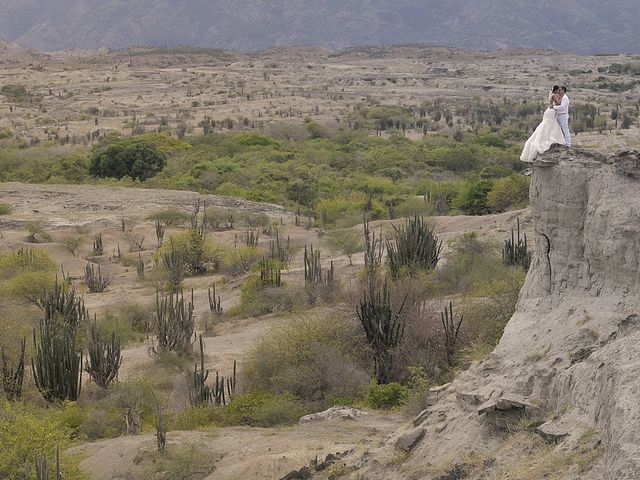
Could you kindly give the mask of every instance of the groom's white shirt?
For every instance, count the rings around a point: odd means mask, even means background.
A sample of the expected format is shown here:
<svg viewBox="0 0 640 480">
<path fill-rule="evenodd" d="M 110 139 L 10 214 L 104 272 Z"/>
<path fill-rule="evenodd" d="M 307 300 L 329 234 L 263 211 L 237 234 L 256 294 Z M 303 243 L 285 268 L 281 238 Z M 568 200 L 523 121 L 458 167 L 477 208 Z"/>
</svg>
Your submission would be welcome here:
<svg viewBox="0 0 640 480">
<path fill-rule="evenodd" d="M 569 102 L 569 98 L 566 94 L 562 97 L 561 104 L 559 105 L 554 105 L 554 107 L 553 107 L 556 111 L 558 115 L 567 114 L 568 114 L 570 101 Z"/>
</svg>

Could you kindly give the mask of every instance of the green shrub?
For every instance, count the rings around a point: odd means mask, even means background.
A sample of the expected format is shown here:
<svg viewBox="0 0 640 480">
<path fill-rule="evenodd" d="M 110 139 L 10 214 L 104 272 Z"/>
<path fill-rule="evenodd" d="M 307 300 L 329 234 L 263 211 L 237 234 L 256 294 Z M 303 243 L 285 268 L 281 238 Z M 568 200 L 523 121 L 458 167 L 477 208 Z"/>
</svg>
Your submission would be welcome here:
<svg viewBox="0 0 640 480">
<path fill-rule="evenodd" d="M 515 174 L 507 177 L 501 178 L 494 181 L 491 189 L 488 193 L 486 199 L 487 204 L 490 209 L 495 212 L 500 212 L 510 208 L 521 208 L 525 207 L 528 201 L 529 195 L 530 178 L 520 174 Z"/>
<path fill-rule="evenodd" d="M 226 425 L 246 425 L 258 427 L 270 427 L 295 424 L 303 416 L 308 413 L 304 406 L 291 394 L 286 392 L 278 395 L 265 392 L 252 392 L 236 396 L 232 398 L 221 421 Z"/>
<path fill-rule="evenodd" d="M 345 314 L 335 316 L 301 317 L 290 319 L 275 326 L 255 347 L 247 360 L 243 371 L 249 388 L 254 390 L 278 393 L 289 392 L 308 403 L 321 407 L 331 404 L 333 398 L 340 397 L 358 398 L 361 394 L 362 388 L 368 381 L 368 376 L 360 366 L 369 363 L 368 351 L 362 330 L 356 320 Z"/>
<path fill-rule="evenodd" d="M 482 180 L 467 183 L 460 192 L 455 201 L 455 206 L 466 215 L 482 215 L 489 212 L 489 207 L 487 197 L 492 188 L 493 184 L 491 180 L 484 179 Z"/>
<path fill-rule="evenodd" d="M 56 281 L 56 276 L 50 271 L 24 271 L 15 275 L 3 285 L 6 292 L 15 297 L 23 300 L 34 301 L 41 296 L 43 291 L 52 288 Z"/>
<path fill-rule="evenodd" d="M 402 406 L 407 400 L 409 396 L 409 389 L 395 382 L 380 385 L 374 380 L 372 380 L 366 392 L 366 403 L 372 408 L 380 410 L 388 410 Z"/>
<path fill-rule="evenodd" d="M 12 207 L 10 204 L 4 203 L 0 203 L 0 215 L 10 215 L 12 212 Z"/>
<path fill-rule="evenodd" d="M 291 286 L 272 287 L 264 286 L 260 278 L 260 273 L 254 273 L 247 278 L 241 289 L 240 300 L 240 304 L 228 312 L 232 315 L 236 315 L 251 316 L 256 317 L 276 312 L 291 312 L 304 303 L 303 298 L 303 292 L 302 288 Z"/>
<path fill-rule="evenodd" d="M 0 478 L 13 479 L 23 478 L 26 461 L 33 465 L 34 450 L 47 453 L 48 458 L 55 458 L 56 447 L 60 447 L 61 457 L 61 468 L 65 479 L 74 480 L 88 479 L 88 475 L 82 472 L 78 465 L 79 459 L 71 457 L 65 453 L 70 444 L 74 429 L 65 424 L 64 417 L 57 408 L 40 412 L 23 404 L 6 402 L 0 405 L 0 463 Z"/>
<path fill-rule="evenodd" d="M 166 155 L 153 144 L 135 137 L 127 139 L 110 139 L 104 143 L 94 147 L 91 153 L 89 170 L 92 175 L 99 177 L 109 177 L 118 178 L 129 177 L 133 179 L 143 180 L 152 177 L 162 170 L 166 164 Z"/>
</svg>

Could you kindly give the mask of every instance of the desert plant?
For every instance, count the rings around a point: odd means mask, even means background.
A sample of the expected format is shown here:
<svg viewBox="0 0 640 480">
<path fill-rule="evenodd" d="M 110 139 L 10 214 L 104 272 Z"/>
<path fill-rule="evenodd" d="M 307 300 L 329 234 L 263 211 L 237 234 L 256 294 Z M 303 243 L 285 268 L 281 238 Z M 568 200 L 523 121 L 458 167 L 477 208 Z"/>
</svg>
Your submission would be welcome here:
<svg viewBox="0 0 640 480">
<path fill-rule="evenodd" d="M 34 450 L 34 462 L 35 468 L 36 480 L 50 480 L 48 461 L 47 460 L 46 452 L 43 452 L 42 457 L 38 454 L 37 450 Z M 62 480 L 62 475 L 60 467 L 60 454 L 59 449 L 57 446 L 56 453 L 55 480 Z"/>
<path fill-rule="evenodd" d="M 94 322 L 90 323 L 88 334 L 88 353 L 85 363 L 85 370 L 99 387 L 105 389 L 117 376 L 122 360 L 119 335 L 117 331 L 112 332 L 110 338 L 105 337 L 97 325 L 94 318 Z"/>
<path fill-rule="evenodd" d="M 384 247 L 381 234 L 376 237 L 376 234 L 370 232 L 369 221 L 366 215 L 364 215 L 363 220 L 364 246 L 365 255 L 364 256 L 365 268 L 368 275 L 372 275 L 378 268 L 381 265 Z"/>
<path fill-rule="evenodd" d="M 25 226 L 28 232 L 27 241 L 31 243 L 36 243 L 40 241 L 44 242 L 48 242 L 51 240 L 51 236 L 44 228 L 39 222 L 32 221 L 30 222 L 26 222 Z"/>
<path fill-rule="evenodd" d="M 372 380 L 366 392 L 366 400 L 368 405 L 373 408 L 381 410 L 388 410 L 402 405 L 407 401 L 409 394 L 408 388 L 403 386 L 398 383 L 394 382 L 386 384 L 379 384 L 374 380 Z"/>
<path fill-rule="evenodd" d="M 208 404 L 211 400 L 213 396 L 213 393 L 210 388 L 206 383 L 209 374 L 209 370 L 204 368 L 204 353 L 202 335 L 199 335 L 199 354 L 200 368 L 198 368 L 197 362 L 194 367 L 193 380 L 193 385 L 189 393 L 190 402 L 193 406 Z"/>
<path fill-rule="evenodd" d="M 76 401 L 81 391 L 82 363 L 82 351 L 77 347 L 76 329 L 73 325 L 54 322 L 48 322 L 42 319 L 37 335 L 34 328 L 33 333 L 33 347 L 34 355 L 32 359 L 32 370 L 35 384 L 45 400 L 49 402 L 70 400 Z"/>
<path fill-rule="evenodd" d="M 164 235 L 166 231 L 167 225 L 160 220 L 161 219 L 156 219 L 155 222 L 155 230 L 157 241 L 157 243 L 158 247 L 162 246 L 164 238 Z"/>
<path fill-rule="evenodd" d="M 125 238 L 127 241 L 129 248 L 129 252 L 140 251 L 144 250 L 143 243 L 144 245 L 145 236 L 139 233 L 134 232 L 130 231 L 125 233 Z"/>
<path fill-rule="evenodd" d="M 246 232 L 245 235 L 245 245 L 248 246 L 252 247 L 256 247 L 258 246 L 259 238 L 259 232 L 255 231 L 252 227 L 248 227 Z"/>
<path fill-rule="evenodd" d="M 393 362 L 393 350 L 401 340 L 405 329 L 402 314 L 407 295 L 403 300 L 396 312 L 391 303 L 387 280 L 385 279 L 382 291 L 376 281 L 372 277 L 368 282 L 368 291 L 365 290 L 363 297 L 360 301 L 357 310 L 357 315 L 364 329 L 368 342 L 372 349 L 374 360 L 374 369 L 376 380 L 381 384 L 388 383 Z"/>
<path fill-rule="evenodd" d="M 290 264 L 291 248 L 290 238 L 291 237 L 287 236 L 286 246 L 282 244 L 279 232 L 276 232 L 276 236 L 275 240 L 270 240 L 270 258 L 277 260 L 286 266 Z"/>
<path fill-rule="evenodd" d="M 527 271 L 531 262 L 532 253 L 528 251 L 528 246 L 526 232 L 521 239 L 519 217 L 517 220 L 517 235 L 514 235 L 514 229 L 511 230 L 511 237 L 512 238 L 505 240 L 502 252 L 503 260 L 506 265 L 518 265 L 522 267 Z"/>
<path fill-rule="evenodd" d="M 172 351 L 176 350 L 183 352 L 190 350 L 192 343 L 192 338 L 194 330 L 194 316 L 193 291 L 192 289 L 191 302 L 185 302 L 183 295 L 180 291 L 161 299 L 159 293 L 156 294 L 156 315 L 157 337 L 158 347 L 155 352 Z"/>
<path fill-rule="evenodd" d="M 269 259 L 264 258 L 259 262 L 260 268 L 260 279 L 262 287 L 282 287 L 281 272 L 281 265 L 276 261 Z"/>
<path fill-rule="evenodd" d="M 82 245 L 83 241 L 84 240 L 82 236 L 74 235 L 69 235 L 63 238 L 63 244 L 71 254 L 75 258 L 77 255 L 78 248 Z"/>
<path fill-rule="evenodd" d="M 322 277 L 320 257 L 320 251 L 314 251 L 312 244 L 308 250 L 305 244 L 304 253 L 304 266 L 305 284 L 306 286 L 313 285 L 318 285 L 322 283 Z"/>
<path fill-rule="evenodd" d="M 171 246 L 170 250 L 162 254 L 162 260 L 168 275 L 168 280 L 169 286 L 172 291 L 177 291 L 180 287 L 184 278 L 184 258 L 182 252 L 178 250 L 171 238 Z"/>
<path fill-rule="evenodd" d="M 40 307 L 43 312 L 43 318 L 46 323 L 60 323 L 69 325 L 76 328 L 88 320 L 88 313 L 84 305 L 84 301 L 81 296 L 77 296 L 74 289 L 65 288 L 63 284 L 56 282 L 53 287 L 44 291 L 41 297 L 36 300 L 36 304 Z"/>
<path fill-rule="evenodd" d="M 139 278 L 143 278 L 145 273 L 145 264 L 143 259 L 142 258 L 140 253 L 139 252 L 138 259 L 138 260 L 136 264 L 136 268 L 137 274 Z"/>
<path fill-rule="evenodd" d="M 0 351 L 0 355 L 2 362 L 2 386 L 7 400 L 14 401 L 21 397 L 24 378 L 25 354 L 26 340 L 23 336 L 21 340 L 21 346 L 19 359 L 15 367 L 11 365 L 3 349 Z"/>
<path fill-rule="evenodd" d="M 87 263 L 85 269 L 85 273 L 84 282 L 87 287 L 91 293 L 100 293 L 104 292 L 109 285 L 111 281 L 109 273 L 103 275 L 99 264 L 96 269 L 93 263 Z"/>
<path fill-rule="evenodd" d="M 354 254 L 362 251 L 363 247 L 363 239 L 361 234 L 351 229 L 341 229 L 332 231 L 329 237 L 329 240 L 332 246 L 341 250 L 349 258 L 349 265 L 353 265 L 352 258 Z"/>
<path fill-rule="evenodd" d="M 13 210 L 11 205 L 6 203 L 0 203 L 0 215 L 9 215 L 12 213 L 12 209 Z"/>
<path fill-rule="evenodd" d="M 92 255 L 95 256 L 100 256 L 104 254 L 104 245 L 103 241 L 102 234 L 97 234 L 94 239 Z"/>
<path fill-rule="evenodd" d="M 411 275 L 420 270 L 429 269 L 434 269 L 438 263 L 442 247 L 442 242 L 434 232 L 434 229 L 426 224 L 423 217 L 416 215 L 412 218 L 406 219 L 404 226 L 398 227 L 394 225 L 395 234 L 394 243 L 387 239 L 386 244 L 388 266 L 393 277 L 398 278 L 404 270 Z"/>
<path fill-rule="evenodd" d="M 208 288 L 208 300 L 210 312 L 213 314 L 216 313 L 222 313 L 221 300 L 220 295 L 216 295 L 216 290 L 215 283 L 213 283 L 211 288 Z"/>
<path fill-rule="evenodd" d="M 452 303 L 450 300 L 447 311 L 446 306 L 443 312 L 441 312 L 441 319 L 444 330 L 445 338 L 445 351 L 447 362 L 449 366 L 454 366 L 455 361 L 456 347 L 459 331 L 464 317 L 462 314 L 458 321 L 455 320 L 452 307 Z"/>
</svg>

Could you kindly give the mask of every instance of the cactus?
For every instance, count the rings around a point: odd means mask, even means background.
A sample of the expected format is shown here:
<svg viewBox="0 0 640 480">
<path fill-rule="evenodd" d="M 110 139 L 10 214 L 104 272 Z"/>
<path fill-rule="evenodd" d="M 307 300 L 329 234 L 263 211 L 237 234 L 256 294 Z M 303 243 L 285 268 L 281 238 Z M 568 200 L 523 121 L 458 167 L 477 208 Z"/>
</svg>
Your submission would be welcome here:
<svg viewBox="0 0 640 480">
<path fill-rule="evenodd" d="M 42 457 L 38 454 L 37 450 L 34 450 L 34 462 L 35 466 L 36 480 L 49 480 L 49 470 L 46 452 L 43 452 Z M 55 480 L 62 480 L 62 474 L 60 468 L 60 460 L 59 447 L 56 447 L 56 461 Z M 27 464 L 26 473 L 26 478 L 30 478 L 30 469 Z"/>
<path fill-rule="evenodd" d="M 517 237 L 511 229 L 511 238 L 506 240 L 505 240 L 502 252 L 503 260 L 506 265 L 517 265 L 521 266 L 527 271 L 531 262 L 531 254 L 528 250 L 528 246 L 526 232 L 521 239 L 520 230 L 519 217 L 517 220 Z"/>
<path fill-rule="evenodd" d="M 216 296 L 216 290 L 215 283 L 213 283 L 211 288 L 208 288 L 208 299 L 210 311 L 212 313 L 222 313 L 221 300 L 220 296 Z"/>
<path fill-rule="evenodd" d="M 278 262 L 270 259 L 263 258 L 260 262 L 260 277 L 261 283 L 263 287 L 282 287 L 281 272 L 281 268 Z"/>
<path fill-rule="evenodd" d="M 308 250 L 305 244 L 304 255 L 304 263 L 305 285 L 318 285 L 322 283 L 322 275 L 320 257 L 320 251 L 314 251 L 312 244 Z"/>
<path fill-rule="evenodd" d="M 210 388 L 210 387 L 205 384 L 209 374 L 209 370 L 205 370 L 204 365 L 204 353 L 202 335 L 200 335 L 199 338 L 200 362 L 200 368 L 198 368 L 197 362 L 194 367 L 193 382 L 193 386 L 189 394 L 191 404 L 194 406 L 206 404 L 210 402 L 213 397 L 213 393 Z"/>
<path fill-rule="evenodd" d="M 166 224 L 159 219 L 155 219 L 155 229 L 158 247 L 161 247 L 163 243 L 164 237 L 164 235 L 166 231 Z"/>
<path fill-rule="evenodd" d="M 21 353 L 17 364 L 15 367 L 9 364 L 9 361 L 5 354 L 4 350 L 0 350 L 0 355 L 2 362 L 2 386 L 5 393 L 5 396 L 8 401 L 13 401 L 17 400 L 21 397 L 24 378 L 25 354 L 26 340 L 23 336 L 21 340 Z"/>
<path fill-rule="evenodd" d="M 399 343 L 403 336 L 405 327 L 402 317 L 402 313 L 407 296 L 406 295 L 398 310 L 394 312 L 391 302 L 386 278 L 381 293 L 379 287 L 373 278 L 370 278 L 368 288 L 358 306 L 357 315 L 364 329 L 367 340 L 373 351 L 375 376 L 379 384 L 389 383 L 393 358 L 393 350 Z"/>
<path fill-rule="evenodd" d="M 290 261 L 290 254 L 291 250 L 290 243 L 290 238 L 288 235 L 287 238 L 286 247 L 281 244 L 280 237 L 278 232 L 276 232 L 276 239 L 270 241 L 270 258 L 280 261 L 283 265 L 289 265 Z"/>
<path fill-rule="evenodd" d="M 459 331 L 463 320 L 463 316 L 462 314 L 456 324 L 454 317 L 452 307 L 452 303 L 450 300 L 448 311 L 446 307 L 442 313 L 441 311 L 441 320 L 443 325 L 445 336 L 445 353 L 449 366 L 454 366 L 457 340 Z"/>
<path fill-rule="evenodd" d="M 259 232 L 254 231 L 254 229 L 249 227 L 248 226 L 245 236 L 245 245 L 248 246 L 252 247 L 256 247 L 258 246 L 259 236 Z"/>
<path fill-rule="evenodd" d="M 34 328 L 33 333 L 33 347 L 34 355 L 32 359 L 32 370 L 35 383 L 42 396 L 49 402 L 70 400 L 76 401 L 81 391 L 82 363 L 82 351 L 77 347 L 76 332 L 76 326 L 57 322 L 48 322 L 42 318 L 37 336 Z"/>
<path fill-rule="evenodd" d="M 370 233 L 368 217 L 364 214 L 363 221 L 363 229 L 365 245 L 365 253 L 364 258 L 366 271 L 369 276 L 373 274 L 381 264 L 384 246 L 380 234 L 377 238 L 375 233 Z"/>
<path fill-rule="evenodd" d="M 87 321 L 88 317 L 88 313 L 84 305 L 84 301 L 82 297 L 78 297 L 73 289 L 67 289 L 57 281 L 51 289 L 45 290 L 41 298 L 36 300 L 36 304 L 40 307 L 44 314 L 43 318 L 46 323 L 58 323 L 67 324 L 75 328 Z"/>
<path fill-rule="evenodd" d="M 89 326 L 88 337 L 89 341 L 88 350 L 88 355 L 85 362 L 85 370 L 100 388 L 106 389 L 108 386 L 117 376 L 122 360 L 120 341 L 119 335 L 117 331 L 112 332 L 110 339 L 106 338 L 99 329 L 94 320 Z"/>
<path fill-rule="evenodd" d="M 199 227 L 191 227 L 187 232 L 187 242 L 183 253 L 184 263 L 190 274 L 195 275 L 206 273 L 207 269 L 207 265 L 205 251 L 205 245 L 207 233 L 203 227 Z"/>
<path fill-rule="evenodd" d="M 95 238 L 93 245 L 93 250 L 92 255 L 95 256 L 100 256 L 104 254 L 104 246 L 103 241 L 102 234 L 97 234 Z"/>
<path fill-rule="evenodd" d="M 140 253 L 139 253 L 137 262 L 136 267 L 137 274 L 139 278 L 144 278 L 145 270 L 145 264 L 142 258 Z"/>
<path fill-rule="evenodd" d="M 191 295 L 191 302 L 185 302 L 181 292 L 161 299 L 158 292 L 156 295 L 156 318 L 158 347 L 155 352 L 174 350 L 185 352 L 190 350 L 192 343 L 191 337 L 193 336 L 195 323 L 193 297 L 193 289 Z"/>
<path fill-rule="evenodd" d="M 162 254 L 163 263 L 167 272 L 169 278 L 168 282 L 169 286 L 172 291 L 177 291 L 180 287 L 184 278 L 184 258 L 181 252 L 176 247 L 172 238 L 171 241 L 171 247 L 169 251 Z"/>
<path fill-rule="evenodd" d="M 393 226 L 395 233 L 395 239 L 393 243 L 387 239 L 386 243 L 387 255 L 387 263 L 393 277 L 398 278 L 404 270 L 411 276 L 420 270 L 433 269 L 437 266 L 442 248 L 442 241 L 434 234 L 434 229 L 426 224 L 423 217 L 416 216 L 406 219 L 404 226 L 397 227 Z"/>
<path fill-rule="evenodd" d="M 327 271 L 324 280 L 324 286 L 331 290 L 334 286 L 334 273 L 335 275 L 334 267 L 334 263 L 332 259 L 330 263 L 330 267 Z"/>
<path fill-rule="evenodd" d="M 100 265 L 97 265 L 97 270 L 92 263 L 87 263 L 85 269 L 85 273 L 84 282 L 87 287 L 91 293 L 100 293 L 104 292 L 110 283 L 110 276 L 108 273 L 103 276 L 102 274 Z"/>
</svg>

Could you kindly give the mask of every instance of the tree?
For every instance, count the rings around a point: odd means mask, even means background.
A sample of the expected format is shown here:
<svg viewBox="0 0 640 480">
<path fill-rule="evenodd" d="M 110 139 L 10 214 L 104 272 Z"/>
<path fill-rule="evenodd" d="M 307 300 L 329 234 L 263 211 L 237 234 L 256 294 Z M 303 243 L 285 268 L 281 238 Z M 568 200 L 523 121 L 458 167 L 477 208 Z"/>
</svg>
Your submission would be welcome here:
<svg viewBox="0 0 640 480">
<path fill-rule="evenodd" d="M 166 164 L 166 155 L 153 144 L 137 139 L 118 139 L 110 141 L 93 149 L 91 155 L 90 174 L 100 177 L 110 177 L 121 178 L 127 176 L 140 181 L 152 177 L 162 170 Z"/>
<path fill-rule="evenodd" d="M 349 229 L 341 229 L 332 231 L 329 237 L 329 241 L 332 246 L 341 250 L 348 257 L 350 266 L 352 264 L 352 256 L 356 253 L 363 251 L 364 245 L 362 233 Z"/>
</svg>

